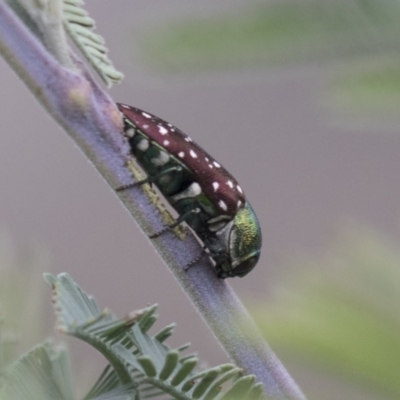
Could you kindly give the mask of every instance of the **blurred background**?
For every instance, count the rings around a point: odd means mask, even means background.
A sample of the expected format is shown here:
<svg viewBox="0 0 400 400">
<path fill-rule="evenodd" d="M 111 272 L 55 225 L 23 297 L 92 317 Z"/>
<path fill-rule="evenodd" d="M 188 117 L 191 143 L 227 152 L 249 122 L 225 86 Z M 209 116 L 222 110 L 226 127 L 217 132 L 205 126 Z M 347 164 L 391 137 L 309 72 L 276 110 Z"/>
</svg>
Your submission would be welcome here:
<svg viewBox="0 0 400 400">
<path fill-rule="evenodd" d="M 87 1 L 87 9 L 97 23 L 97 32 L 105 37 L 114 65 L 125 74 L 125 81 L 110 91 L 114 99 L 149 111 L 179 127 L 215 157 L 238 179 L 260 220 L 263 231 L 263 254 L 258 266 L 247 278 L 228 281 L 254 313 L 270 344 L 310 399 L 400 399 L 400 275 L 399 228 L 400 206 L 399 164 L 400 48 L 400 2 L 395 0 L 316 0 L 312 1 L 204 0 L 200 2 L 147 0 Z M 60 128 L 46 114 L 5 63 L 0 61 L 1 114 L 0 125 L 0 264 L 6 268 L 2 282 L 14 281 L 19 291 L 2 295 L 10 316 L 23 297 L 42 313 L 49 326 L 33 338 L 29 320 L 12 326 L 29 345 L 52 333 L 50 293 L 40 281 L 40 271 L 67 272 L 88 292 L 119 315 L 155 302 L 160 303 L 160 326 L 176 320 L 178 327 L 171 346 L 190 341 L 200 357 L 211 365 L 227 361 L 225 355 L 152 248 L 111 191 Z M 92 351 L 83 361 L 74 342 L 75 356 L 87 377 L 95 372 Z M 32 316 L 33 311 L 20 305 L 17 312 Z M 33 301 L 43 289 L 43 301 Z M 36 273 L 24 274 L 33 265 Z"/>
</svg>

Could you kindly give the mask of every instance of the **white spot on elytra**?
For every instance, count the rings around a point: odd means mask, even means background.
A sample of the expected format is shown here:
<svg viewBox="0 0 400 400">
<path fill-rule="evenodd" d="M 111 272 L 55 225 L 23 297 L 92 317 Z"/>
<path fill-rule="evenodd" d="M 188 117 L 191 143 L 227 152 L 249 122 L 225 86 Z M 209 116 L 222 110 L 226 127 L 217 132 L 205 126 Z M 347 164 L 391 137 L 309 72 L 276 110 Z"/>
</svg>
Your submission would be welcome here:
<svg viewBox="0 0 400 400">
<path fill-rule="evenodd" d="M 143 139 L 137 144 L 137 148 L 142 151 L 144 152 L 145 151 L 149 148 L 149 141 L 147 139 Z"/>
<path fill-rule="evenodd" d="M 228 208 L 226 204 L 223 200 L 220 200 L 218 204 L 219 204 L 220 208 L 225 211 L 227 211 Z"/>
<path fill-rule="evenodd" d="M 145 129 L 148 129 L 149 127 L 149 125 L 145 124 L 147 125 L 143 125 L 144 130 Z"/>
<path fill-rule="evenodd" d="M 174 127 L 169 123 L 166 124 L 170 127 Z"/>
<path fill-rule="evenodd" d="M 152 118 L 151 115 L 147 114 L 146 112 L 142 112 L 142 114 L 144 117 L 149 119 Z"/>
<path fill-rule="evenodd" d="M 213 165 L 212 164 L 208 164 L 209 168 L 212 169 L 213 169 Z"/>
<path fill-rule="evenodd" d="M 240 208 L 242 204 L 241 200 L 238 200 L 237 205 L 238 210 Z"/>
<path fill-rule="evenodd" d="M 190 150 L 190 154 L 192 158 L 197 158 L 197 154 L 192 150 Z"/>
<path fill-rule="evenodd" d="M 164 146 L 168 146 L 170 143 L 170 141 L 168 140 L 164 140 L 163 143 Z"/>
<path fill-rule="evenodd" d="M 234 188 L 232 187 L 234 186 L 231 180 L 228 180 L 227 183 L 230 188 Z"/>
<path fill-rule="evenodd" d="M 178 153 L 178 155 L 180 158 L 184 158 L 185 154 L 182 150 L 181 152 Z"/>
<path fill-rule="evenodd" d="M 213 160 L 213 164 L 216 168 L 220 168 L 221 166 L 218 162 L 214 161 Z"/>
<path fill-rule="evenodd" d="M 185 137 L 184 140 L 188 142 L 193 142 L 193 140 L 189 137 Z"/>
<path fill-rule="evenodd" d="M 159 132 L 163 135 L 164 135 L 168 134 L 168 130 L 162 126 L 159 126 Z"/>
<path fill-rule="evenodd" d="M 213 182 L 212 185 L 214 189 L 215 193 L 219 187 L 219 183 L 217 182 Z"/>
<path fill-rule="evenodd" d="M 132 107 L 122 104 L 121 103 L 121 107 L 129 109 Z"/>
<path fill-rule="evenodd" d="M 237 188 L 239 192 L 243 194 L 243 191 L 239 185 L 237 185 Z"/>
<path fill-rule="evenodd" d="M 209 161 L 208 157 L 205 157 L 205 161 L 208 162 L 209 162 Z"/>
</svg>

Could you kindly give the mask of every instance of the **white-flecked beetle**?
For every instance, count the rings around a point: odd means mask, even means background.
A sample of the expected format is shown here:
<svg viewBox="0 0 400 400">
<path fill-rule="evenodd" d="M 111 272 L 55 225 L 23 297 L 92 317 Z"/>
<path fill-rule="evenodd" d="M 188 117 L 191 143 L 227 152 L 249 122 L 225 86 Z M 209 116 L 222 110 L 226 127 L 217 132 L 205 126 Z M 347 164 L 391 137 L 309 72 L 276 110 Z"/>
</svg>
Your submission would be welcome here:
<svg viewBox="0 0 400 400">
<path fill-rule="evenodd" d="M 139 183 L 149 182 L 154 183 L 168 202 L 177 212 L 179 216 L 174 226 L 185 221 L 201 240 L 215 264 L 217 276 L 222 279 L 229 277 L 243 277 L 253 269 L 260 257 L 261 243 L 261 232 L 258 220 L 250 204 L 246 199 L 242 189 L 232 175 L 182 131 L 158 117 L 134 107 L 118 103 L 117 105 L 124 117 L 124 134 L 128 141 L 134 158 L 147 175 L 147 179 Z"/>
</svg>

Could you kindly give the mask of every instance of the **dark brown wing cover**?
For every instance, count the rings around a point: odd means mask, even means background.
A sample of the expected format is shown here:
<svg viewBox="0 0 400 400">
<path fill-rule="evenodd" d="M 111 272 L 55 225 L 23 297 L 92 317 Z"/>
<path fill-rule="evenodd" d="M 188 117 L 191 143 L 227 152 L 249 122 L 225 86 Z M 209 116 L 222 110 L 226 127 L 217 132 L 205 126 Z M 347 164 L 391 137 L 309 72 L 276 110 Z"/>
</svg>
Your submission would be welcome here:
<svg viewBox="0 0 400 400">
<path fill-rule="evenodd" d="M 151 114 L 131 106 L 117 103 L 119 109 L 130 122 L 152 140 L 161 146 L 172 155 L 183 162 L 192 172 L 195 179 L 202 189 L 203 192 L 221 213 L 232 216 L 236 215 L 237 211 L 245 205 L 245 197 L 243 192 L 235 178 L 212 157 L 200 147 L 189 137 L 177 128 L 163 120 Z"/>
</svg>

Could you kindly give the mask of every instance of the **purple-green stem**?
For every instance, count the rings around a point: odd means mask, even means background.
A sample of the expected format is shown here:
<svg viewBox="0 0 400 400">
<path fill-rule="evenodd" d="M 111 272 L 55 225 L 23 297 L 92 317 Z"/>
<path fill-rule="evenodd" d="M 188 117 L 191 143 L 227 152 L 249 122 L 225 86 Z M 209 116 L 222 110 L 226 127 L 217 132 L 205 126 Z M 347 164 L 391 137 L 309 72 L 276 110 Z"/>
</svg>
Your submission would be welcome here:
<svg viewBox="0 0 400 400">
<path fill-rule="evenodd" d="M 132 181 L 132 177 L 125 164 L 129 156 L 129 149 L 121 134 L 122 124 L 121 117 L 112 99 L 93 82 L 83 65 L 71 55 L 75 68 L 66 67 L 60 64 L 37 39 L 7 5 L 4 1 L 0 0 L 0 53 L 6 61 L 32 92 L 36 98 L 79 146 L 112 188 L 123 186 Z M 254 374 L 257 380 L 263 383 L 267 397 L 271 399 L 305 400 L 304 396 L 296 384 L 259 333 L 253 321 L 226 281 L 218 280 L 211 264 L 207 257 L 203 257 L 186 272 L 184 267 L 199 255 L 202 250 L 198 242 L 192 234 L 188 233 L 182 242 L 171 231 L 151 241 L 180 284 L 225 350 L 233 361 L 248 374 Z M 118 193 L 121 200 L 144 232 L 156 232 L 162 228 L 163 222 L 159 213 L 139 187 L 134 188 Z"/>
</svg>

